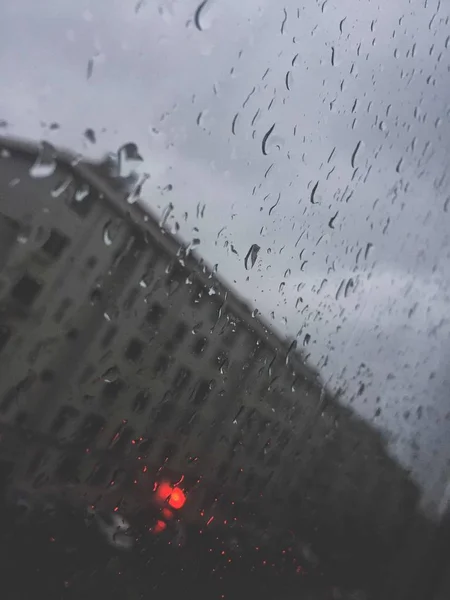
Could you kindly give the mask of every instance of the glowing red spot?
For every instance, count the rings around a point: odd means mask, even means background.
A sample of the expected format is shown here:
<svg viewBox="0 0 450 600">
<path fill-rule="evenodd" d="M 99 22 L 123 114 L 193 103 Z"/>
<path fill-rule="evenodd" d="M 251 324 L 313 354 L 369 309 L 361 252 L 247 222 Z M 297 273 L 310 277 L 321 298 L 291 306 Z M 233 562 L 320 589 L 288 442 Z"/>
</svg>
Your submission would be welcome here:
<svg viewBox="0 0 450 600">
<path fill-rule="evenodd" d="M 157 495 L 161 500 L 165 501 L 171 496 L 172 492 L 172 488 L 168 483 L 162 482 L 157 488 Z"/>
<path fill-rule="evenodd" d="M 117 505 L 113 510 L 115 511 L 113 512 L 118 512 L 119 508 Z"/>
<path fill-rule="evenodd" d="M 142 470 L 144 473 L 147 472 L 148 469 L 147 466 L 144 466 Z"/>
<path fill-rule="evenodd" d="M 162 532 L 167 528 L 167 524 L 162 520 L 158 520 L 152 530 L 154 534 L 158 534 Z"/>
<path fill-rule="evenodd" d="M 214 516 L 213 516 L 211 517 L 210 517 L 206 524 L 207 526 L 211 524 L 214 519 Z"/>
<path fill-rule="evenodd" d="M 167 520 L 171 520 L 173 517 L 173 513 L 168 508 L 164 508 L 162 511 L 162 516 Z"/>
<path fill-rule="evenodd" d="M 176 487 L 175 487 L 172 492 L 168 500 L 170 506 L 175 509 L 177 510 L 181 509 L 184 505 L 186 501 L 186 497 L 184 493 L 180 488 Z"/>
</svg>

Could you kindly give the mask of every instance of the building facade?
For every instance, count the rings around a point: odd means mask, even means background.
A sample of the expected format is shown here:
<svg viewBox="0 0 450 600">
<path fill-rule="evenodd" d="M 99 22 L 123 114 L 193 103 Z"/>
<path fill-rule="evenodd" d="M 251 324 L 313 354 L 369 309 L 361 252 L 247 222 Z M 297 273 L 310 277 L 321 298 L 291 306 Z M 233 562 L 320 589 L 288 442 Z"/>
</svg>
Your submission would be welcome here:
<svg viewBox="0 0 450 600">
<path fill-rule="evenodd" d="M 393 541 L 401 545 L 417 506 L 418 492 L 404 471 L 387 456 L 381 436 L 330 397 L 313 368 L 306 366 L 294 347 L 273 332 L 195 256 L 136 204 L 127 203 L 127 190 L 100 165 L 87 164 L 46 145 L 40 147 L 12 140 L 0 141 L 0 424 L 14 463 L 11 479 L 16 487 L 34 494 L 63 485 L 80 486 L 87 501 L 99 499 L 99 489 L 108 490 L 115 504 L 138 488 L 144 495 L 153 481 L 149 475 L 164 471 L 183 478 L 188 494 L 186 509 L 189 518 L 203 524 L 236 503 L 255 508 L 263 522 L 272 521 L 301 533 L 337 556 L 345 546 L 349 555 L 371 539 L 366 561 L 387 552 Z"/>
</svg>

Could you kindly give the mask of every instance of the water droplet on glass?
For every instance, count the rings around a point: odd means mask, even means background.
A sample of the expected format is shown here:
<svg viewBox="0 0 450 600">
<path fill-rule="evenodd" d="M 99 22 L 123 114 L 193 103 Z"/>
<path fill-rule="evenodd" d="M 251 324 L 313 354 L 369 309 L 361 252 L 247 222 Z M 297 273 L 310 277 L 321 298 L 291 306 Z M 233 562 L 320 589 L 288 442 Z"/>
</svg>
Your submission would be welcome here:
<svg viewBox="0 0 450 600">
<path fill-rule="evenodd" d="M 284 283 L 286 282 L 281 282 L 279 286 L 279 293 L 283 292 L 284 289 L 286 284 Z"/>
<path fill-rule="evenodd" d="M 314 186 L 313 186 L 310 197 L 310 201 L 312 204 L 316 204 L 315 200 L 315 196 L 318 188 L 319 182 L 318 180 Z"/>
<path fill-rule="evenodd" d="M 311 337 L 311 335 L 307 333 L 304 338 L 303 342 L 303 346 L 305 346 L 309 344 Z"/>
<path fill-rule="evenodd" d="M 111 220 L 110 220 L 104 225 L 103 232 L 103 240 L 105 245 L 107 246 L 111 246 L 113 242 L 114 238 L 113 224 Z"/>
<path fill-rule="evenodd" d="M 42 142 L 41 145 L 38 156 L 29 171 L 30 176 L 34 178 L 45 178 L 51 176 L 55 172 L 57 164 L 56 163 L 56 150 L 48 142 Z"/>
<path fill-rule="evenodd" d="M 161 217 L 159 224 L 160 227 L 164 227 L 167 222 L 168 219 L 174 208 L 174 206 L 171 201 L 164 210 Z"/>
<path fill-rule="evenodd" d="M 329 219 L 328 226 L 332 229 L 334 229 L 334 222 L 336 218 L 338 215 L 338 210 L 333 217 Z"/>
<path fill-rule="evenodd" d="M 69 188 L 72 182 L 72 177 L 69 176 L 64 180 L 62 182 L 58 183 L 56 187 L 51 190 L 51 195 L 53 198 L 57 198 L 64 194 Z"/>
<path fill-rule="evenodd" d="M 91 143 L 94 144 L 96 143 L 96 136 L 95 131 L 91 128 L 87 128 L 84 133 L 85 138 Z"/>
<path fill-rule="evenodd" d="M 334 66 L 335 66 L 335 50 L 334 46 L 332 47 L 331 48 L 331 65 Z"/>
<path fill-rule="evenodd" d="M 113 366 L 108 369 L 101 375 L 101 379 L 107 383 L 111 383 L 115 381 L 119 377 L 120 373 L 120 371 L 118 367 L 117 366 Z"/>
<path fill-rule="evenodd" d="M 352 154 L 351 160 L 351 164 L 352 168 L 355 168 L 355 164 L 357 155 L 359 150 L 361 146 L 361 141 L 358 141 L 358 142 Z"/>
<path fill-rule="evenodd" d="M 373 244 L 371 243 L 367 243 L 365 251 L 365 255 L 364 256 L 365 260 L 367 260 L 371 251 L 373 248 Z"/>
<path fill-rule="evenodd" d="M 265 134 L 262 140 L 262 151 L 263 155 L 267 155 L 268 154 L 267 150 L 267 146 L 268 140 L 273 131 L 275 127 L 275 122 Z"/>
<path fill-rule="evenodd" d="M 252 244 L 244 260 L 244 264 L 246 271 L 250 268 L 253 268 L 257 259 L 259 251 L 260 251 L 260 246 L 256 244 Z M 250 262 L 250 267 L 249 266 L 249 260 Z"/>
<path fill-rule="evenodd" d="M 88 184 L 82 183 L 79 187 L 75 192 L 74 196 L 74 200 L 78 202 L 82 202 L 89 194 L 90 193 L 90 189 Z"/>
<path fill-rule="evenodd" d="M 288 91 L 290 91 L 292 86 L 293 80 L 293 79 L 291 71 L 289 71 L 286 73 L 285 80 L 285 84 Z"/>
<path fill-rule="evenodd" d="M 354 282 L 352 278 L 350 278 L 345 285 L 344 296 L 346 299 L 350 293 L 354 288 Z"/>
<path fill-rule="evenodd" d="M 26 244 L 28 241 L 30 237 L 32 230 L 32 229 L 31 225 L 26 225 L 24 224 L 21 228 L 19 233 L 18 234 L 17 238 L 17 242 L 21 244 Z"/>
<path fill-rule="evenodd" d="M 283 12 L 283 18 L 280 31 L 283 36 L 284 33 L 286 24 L 288 16 L 286 9 L 284 7 Z"/>
<path fill-rule="evenodd" d="M 127 197 L 127 204 L 133 204 L 141 198 L 142 190 L 144 184 L 150 177 L 149 173 L 144 173 L 139 177 L 133 186 Z"/>
<path fill-rule="evenodd" d="M 194 23 L 196 27 L 199 31 L 203 31 L 209 28 L 212 24 L 210 19 L 208 19 L 208 15 L 210 12 L 211 4 L 211 0 L 203 0 L 198 6 L 195 12 L 194 17 Z"/>
</svg>

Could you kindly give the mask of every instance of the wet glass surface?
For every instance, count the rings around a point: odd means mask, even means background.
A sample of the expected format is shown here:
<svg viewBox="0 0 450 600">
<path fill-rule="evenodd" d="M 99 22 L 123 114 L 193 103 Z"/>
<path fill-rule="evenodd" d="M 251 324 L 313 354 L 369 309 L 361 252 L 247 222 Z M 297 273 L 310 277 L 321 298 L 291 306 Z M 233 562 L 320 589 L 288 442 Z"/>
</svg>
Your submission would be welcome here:
<svg viewBox="0 0 450 600">
<path fill-rule="evenodd" d="M 0 422 L 4 570 L 8 598 L 31 597 L 32 589 L 56 598 L 120 597 L 295 598 L 445 598 L 440 579 L 448 555 L 449 419 L 447 352 L 449 332 L 449 105 L 450 7 L 448 1 L 398 2 L 224 2 L 205 0 L 58 2 L 6 1 L 0 23 L 2 88 L 0 103 Z"/>
</svg>

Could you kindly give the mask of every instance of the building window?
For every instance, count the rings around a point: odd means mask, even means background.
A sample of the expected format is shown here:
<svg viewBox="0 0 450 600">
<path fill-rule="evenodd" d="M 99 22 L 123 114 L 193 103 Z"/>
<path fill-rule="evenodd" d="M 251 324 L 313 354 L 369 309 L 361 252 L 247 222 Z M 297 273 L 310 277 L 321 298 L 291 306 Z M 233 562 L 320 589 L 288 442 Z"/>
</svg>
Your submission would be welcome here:
<svg viewBox="0 0 450 600">
<path fill-rule="evenodd" d="M 69 406 L 66 406 L 61 408 L 52 423 L 50 427 L 50 434 L 55 435 L 62 433 L 64 429 L 70 421 L 77 418 L 80 412 L 73 407 Z"/>
<path fill-rule="evenodd" d="M 113 450 L 119 453 L 124 453 L 128 446 L 129 446 L 133 436 L 133 430 L 124 423 L 120 424 L 115 433 L 112 437 L 108 446 L 108 449 Z"/>
<path fill-rule="evenodd" d="M 150 394 L 147 390 L 143 390 L 138 392 L 135 397 L 132 404 L 132 409 L 134 413 L 141 414 L 146 410 L 150 400 Z"/>
<path fill-rule="evenodd" d="M 157 358 L 154 365 L 154 372 L 156 376 L 162 376 L 167 370 L 169 366 L 169 357 L 166 355 L 162 354 L 157 357 Z"/>
<path fill-rule="evenodd" d="M 86 261 L 85 263 L 86 267 L 90 269 L 94 269 L 97 264 L 97 258 L 94 256 L 90 256 Z"/>
<path fill-rule="evenodd" d="M 106 483 L 107 479 L 109 479 L 110 471 L 110 467 L 106 465 L 96 464 L 93 469 L 87 478 L 87 483 L 93 486 L 98 486 Z"/>
<path fill-rule="evenodd" d="M 55 372 L 53 370 L 49 369 L 43 369 L 39 375 L 40 379 L 43 383 L 48 383 L 48 384 L 54 381 L 55 376 Z"/>
<path fill-rule="evenodd" d="M 184 367 L 178 368 L 178 370 L 174 379 L 173 383 L 175 391 L 179 391 L 187 386 L 191 376 L 191 372 Z"/>
<path fill-rule="evenodd" d="M 113 325 L 112 325 L 108 327 L 108 328 L 99 345 L 103 348 L 110 346 L 115 337 L 117 333 L 117 326 Z"/>
<path fill-rule="evenodd" d="M 0 325 L 0 353 L 9 341 L 11 336 L 11 330 L 6 326 L 2 325 L 1 327 Z"/>
<path fill-rule="evenodd" d="M 79 457 L 69 456 L 64 458 L 57 468 L 55 474 L 56 478 L 60 481 L 67 482 L 78 482 L 78 470 L 81 460 Z"/>
<path fill-rule="evenodd" d="M 102 392 L 102 396 L 105 401 L 112 402 L 116 400 L 120 393 L 125 387 L 124 382 L 120 379 L 116 379 L 113 381 L 107 382 L 104 386 Z"/>
<path fill-rule="evenodd" d="M 163 447 L 161 452 L 160 461 L 165 463 L 171 459 L 176 455 L 178 451 L 178 445 L 172 442 L 166 442 Z"/>
<path fill-rule="evenodd" d="M 207 338 L 202 336 L 196 338 L 192 346 L 192 351 L 195 356 L 199 356 L 203 353 L 207 346 L 208 342 Z"/>
<path fill-rule="evenodd" d="M 62 254 L 69 242 L 69 238 L 55 229 L 52 229 L 49 236 L 47 240 L 42 247 L 42 250 L 50 257 L 54 259 L 58 259 Z"/>
<path fill-rule="evenodd" d="M 64 298 L 61 302 L 53 317 L 56 323 L 60 323 L 61 321 L 72 304 L 72 300 L 69 298 Z"/>
<path fill-rule="evenodd" d="M 146 321 L 151 325 L 159 325 L 166 311 L 163 306 L 158 303 L 154 303 L 151 307 L 146 316 Z"/>
<path fill-rule="evenodd" d="M 142 342 L 135 338 L 131 339 L 125 352 L 125 357 L 129 360 L 133 362 L 137 362 L 141 358 L 144 346 Z"/>
<path fill-rule="evenodd" d="M 79 443 L 84 445 L 88 445 L 92 444 L 97 436 L 102 430 L 105 425 L 105 419 L 97 414 L 88 414 L 84 419 L 76 434 L 75 440 Z"/>
<path fill-rule="evenodd" d="M 159 425 L 168 422 L 172 416 L 175 410 L 175 402 L 173 401 L 170 393 L 166 393 L 163 399 L 160 404 L 155 411 L 154 416 L 154 425 Z"/>
<path fill-rule="evenodd" d="M 178 432 L 184 435 L 189 435 L 191 432 L 198 418 L 198 414 L 196 410 L 188 409 L 184 413 L 178 424 L 177 429 Z"/>
<path fill-rule="evenodd" d="M 182 342 L 187 334 L 188 329 L 187 324 L 183 322 L 179 322 L 176 327 L 173 335 L 173 339 L 177 344 Z"/>
<path fill-rule="evenodd" d="M 11 296 L 16 300 L 29 308 L 31 306 L 37 297 L 42 288 L 42 284 L 38 282 L 27 274 L 25 274 L 14 286 L 11 292 Z"/>
<path fill-rule="evenodd" d="M 200 406 L 204 405 L 208 398 L 210 391 L 214 388 L 215 384 L 214 380 L 210 381 L 202 380 L 196 387 L 193 394 L 192 399 L 192 403 L 196 406 Z"/>
<path fill-rule="evenodd" d="M 124 310 L 130 310 L 134 305 L 139 295 L 139 289 L 134 287 L 129 292 L 124 302 L 123 306 Z"/>
</svg>

